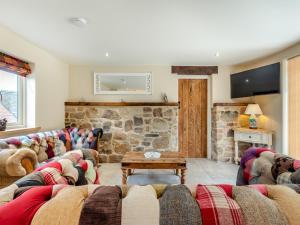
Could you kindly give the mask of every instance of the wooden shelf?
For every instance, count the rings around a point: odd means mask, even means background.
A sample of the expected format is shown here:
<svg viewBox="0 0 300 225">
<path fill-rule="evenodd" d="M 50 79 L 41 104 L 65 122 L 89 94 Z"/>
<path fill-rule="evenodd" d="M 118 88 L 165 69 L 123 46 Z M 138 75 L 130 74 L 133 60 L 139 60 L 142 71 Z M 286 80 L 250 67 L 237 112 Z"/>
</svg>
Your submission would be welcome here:
<svg viewBox="0 0 300 225">
<path fill-rule="evenodd" d="M 166 103 L 160 102 L 65 102 L 65 106 L 179 106 L 179 103 L 177 102 L 170 102 Z"/>
<path fill-rule="evenodd" d="M 213 105 L 214 107 L 219 106 L 246 106 L 251 103 L 214 103 Z"/>
</svg>

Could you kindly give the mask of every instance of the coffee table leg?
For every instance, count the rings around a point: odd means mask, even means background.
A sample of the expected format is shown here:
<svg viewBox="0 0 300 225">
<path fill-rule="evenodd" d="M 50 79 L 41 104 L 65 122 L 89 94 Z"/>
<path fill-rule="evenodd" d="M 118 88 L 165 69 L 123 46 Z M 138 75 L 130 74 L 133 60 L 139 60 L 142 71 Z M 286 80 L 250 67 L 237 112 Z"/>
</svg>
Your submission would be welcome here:
<svg viewBox="0 0 300 225">
<path fill-rule="evenodd" d="M 122 183 L 124 186 L 127 182 L 127 169 L 122 169 Z"/>
<path fill-rule="evenodd" d="M 184 184 L 185 182 L 185 174 L 186 170 L 185 169 L 181 169 L 181 184 Z"/>
</svg>

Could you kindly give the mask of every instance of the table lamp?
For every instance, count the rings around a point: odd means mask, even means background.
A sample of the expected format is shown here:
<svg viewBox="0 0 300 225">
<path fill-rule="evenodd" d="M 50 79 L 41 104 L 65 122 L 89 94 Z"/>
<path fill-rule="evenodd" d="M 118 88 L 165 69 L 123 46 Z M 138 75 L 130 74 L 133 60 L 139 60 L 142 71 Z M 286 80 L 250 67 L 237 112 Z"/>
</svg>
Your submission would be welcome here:
<svg viewBox="0 0 300 225">
<path fill-rule="evenodd" d="M 246 109 L 244 114 L 250 115 L 249 120 L 249 128 L 252 129 L 257 129 L 257 119 L 256 115 L 261 115 L 263 114 L 261 109 L 258 104 L 248 104 L 247 108 Z"/>
</svg>

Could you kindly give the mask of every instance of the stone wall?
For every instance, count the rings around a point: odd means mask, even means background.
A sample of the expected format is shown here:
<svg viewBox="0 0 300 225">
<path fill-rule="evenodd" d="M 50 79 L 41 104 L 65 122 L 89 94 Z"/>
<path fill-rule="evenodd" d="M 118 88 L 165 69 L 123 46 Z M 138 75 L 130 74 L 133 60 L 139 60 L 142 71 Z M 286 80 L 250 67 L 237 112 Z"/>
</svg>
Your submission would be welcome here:
<svg viewBox="0 0 300 225">
<path fill-rule="evenodd" d="M 235 104 L 229 105 L 231 104 L 215 104 L 212 110 L 212 159 L 217 161 L 230 162 L 234 162 L 234 135 L 233 128 L 240 127 L 248 127 L 248 117 L 243 115 L 246 108 L 246 104 L 240 104 L 242 105 Z M 242 149 L 246 148 L 250 145 L 241 144 Z"/>
<path fill-rule="evenodd" d="M 98 128 L 103 128 L 104 134 L 101 140 L 100 140 L 98 148 L 100 153 L 102 162 L 119 162 L 127 151 L 145 151 L 155 149 L 161 151 L 178 151 L 178 106 L 120 106 L 115 107 L 99 106 L 65 106 L 65 126 L 82 126 Z"/>
</svg>

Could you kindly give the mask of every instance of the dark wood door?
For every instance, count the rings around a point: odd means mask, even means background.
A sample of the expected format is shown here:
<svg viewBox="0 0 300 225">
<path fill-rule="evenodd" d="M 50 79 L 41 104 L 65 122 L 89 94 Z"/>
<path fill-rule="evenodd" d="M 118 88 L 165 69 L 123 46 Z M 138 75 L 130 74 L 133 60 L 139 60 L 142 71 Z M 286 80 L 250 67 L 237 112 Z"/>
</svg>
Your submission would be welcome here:
<svg viewBox="0 0 300 225">
<path fill-rule="evenodd" d="M 207 79 L 179 79 L 178 83 L 179 91 L 178 90 L 179 96 L 180 105 L 179 116 L 179 151 L 183 153 L 186 157 L 193 158 L 202 158 L 207 157 Z"/>
</svg>

